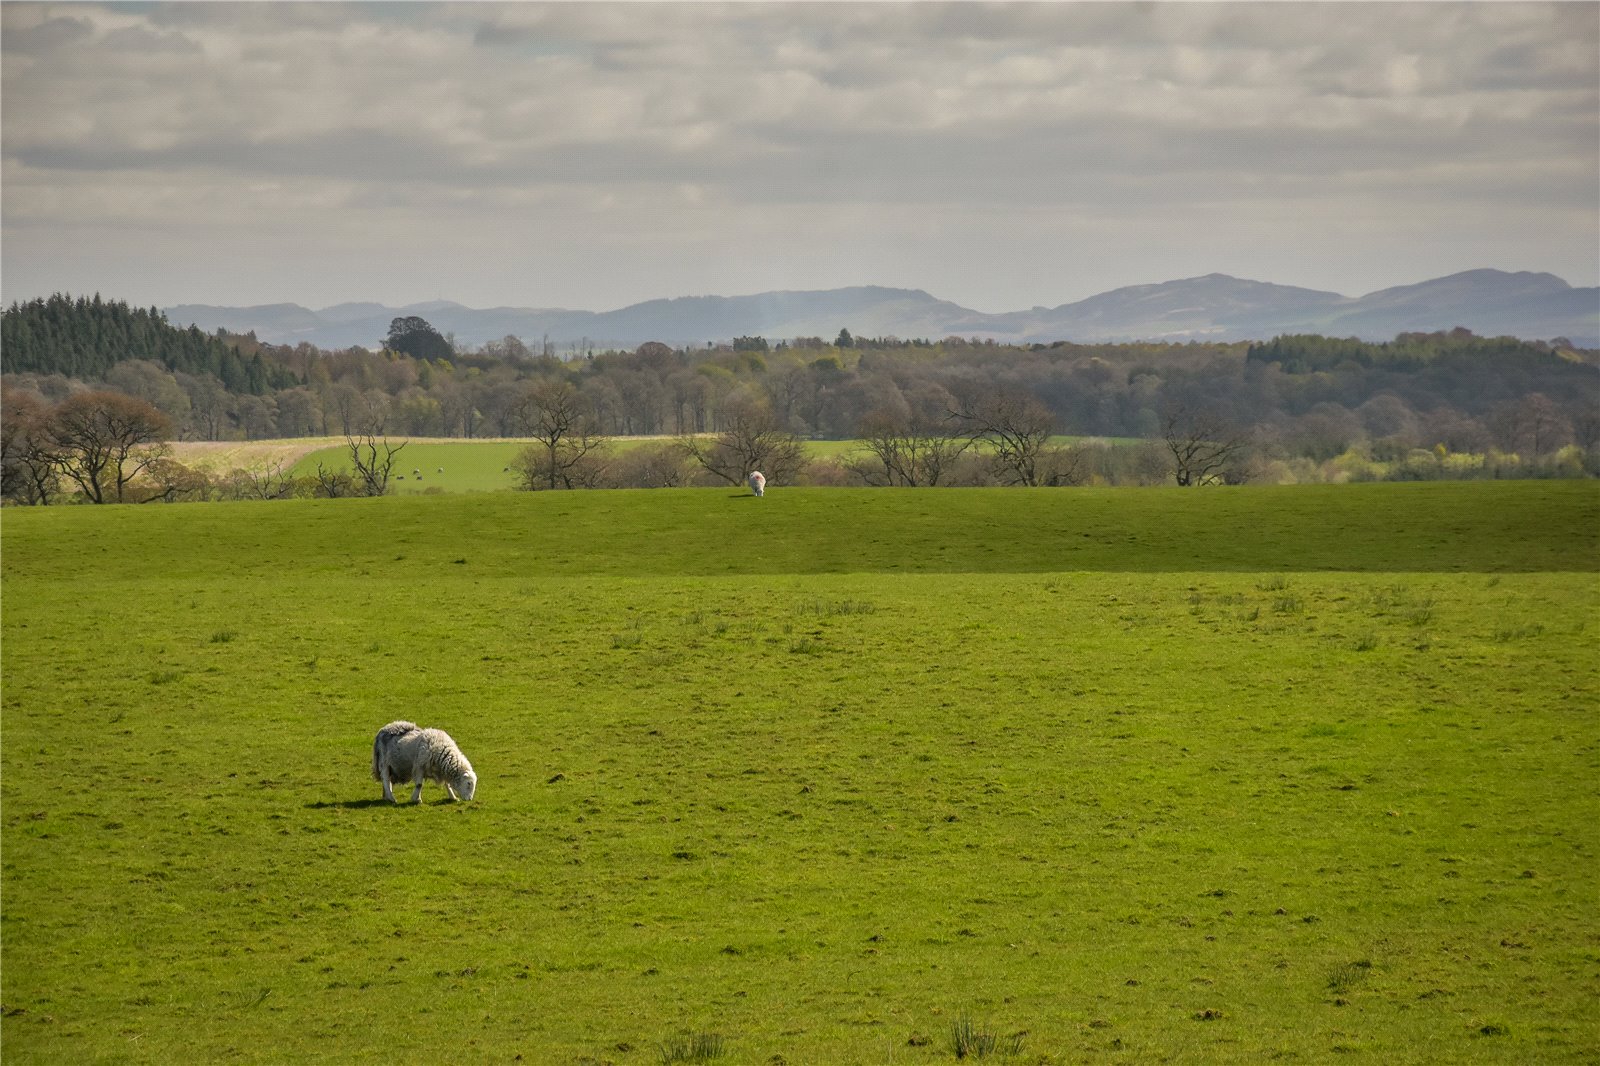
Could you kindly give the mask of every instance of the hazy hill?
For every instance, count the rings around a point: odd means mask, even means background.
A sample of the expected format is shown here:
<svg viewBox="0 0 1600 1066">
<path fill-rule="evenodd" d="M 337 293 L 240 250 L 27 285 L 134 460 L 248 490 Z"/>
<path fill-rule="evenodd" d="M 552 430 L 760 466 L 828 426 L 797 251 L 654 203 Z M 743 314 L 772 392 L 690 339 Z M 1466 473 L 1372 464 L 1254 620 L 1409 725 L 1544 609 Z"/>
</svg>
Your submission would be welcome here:
<svg viewBox="0 0 1600 1066">
<path fill-rule="evenodd" d="M 1057 307 L 993 314 L 975 311 L 917 290 L 871 287 L 658 299 L 604 312 L 510 307 L 475 309 L 445 300 L 395 307 L 372 303 L 346 303 L 315 311 L 293 304 L 228 307 L 181 305 L 165 309 L 173 325 L 251 332 L 271 343 L 310 342 L 321 347 L 378 346 L 395 316 L 419 315 L 461 342 L 475 344 L 509 335 L 566 347 L 586 339 L 592 346 L 634 346 L 649 339 L 687 346 L 752 334 L 774 339 L 816 335 L 831 341 L 843 327 L 858 335 L 940 338 L 952 335 L 990 337 L 1007 342 L 1170 340 L 1263 340 L 1279 334 L 1310 332 L 1386 341 L 1398 333 L 1465 327 L 1480 335 L 1546 339 L 1565 337 L 1584 347 L 1600 347 L 1600 288 L 1575 288 L 1551 274 L 1475 270 L 1357 297 L 1236 278 L 1221 274 L 1116 289 Z"/>
<path fill-rule="evenodd" d="M 1600 347 L 1600 288 L 1575 288 L 1553 274 L 1525 272 L 1511 274 L 1489 270 L 1474 270 L 1412 285 L 1381 290 L 1359 299 L 1352 308 L 1338 315 L 1324 332 L 1374 338 L 1411 330 L 1427 332 L 1462 325 L 1481 335 L 1508 335 L 1531 339 L 1550 339 L 1561 335 L 1587 347 Z"/>
</svg>

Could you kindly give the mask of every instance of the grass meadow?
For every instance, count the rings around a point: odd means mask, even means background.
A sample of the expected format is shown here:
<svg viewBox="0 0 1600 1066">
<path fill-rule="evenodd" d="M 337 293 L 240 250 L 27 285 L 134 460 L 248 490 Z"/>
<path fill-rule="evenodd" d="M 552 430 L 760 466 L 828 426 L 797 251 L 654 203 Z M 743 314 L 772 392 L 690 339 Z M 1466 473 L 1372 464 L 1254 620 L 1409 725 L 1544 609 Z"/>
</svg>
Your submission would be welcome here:
<svg viewBox="0 0 1600 1066">
<path fill-rule="evenodd" d="M 777 490 L 760 501 L 734 489 L 467 495 L 141 507 L 7 509 L 0 520 L 4 637 L 0 767 L 0 1038 L 7 1063 L 126 1062 L 882 1063 L 1419 1062 L 1577 1063 L 1600 1059 L 1600 573 L 1600 490 L 1591 482 L 1478 482 L 1198 490 Z M 384 804 L 369 771 L 372 733 L 394 717 L 447 728 L 479 771 L 478 799 L 456 805 L 430 784 L 419 806 Z"/>
<path fill-rule="evenodd" d="M 510 489 L 516 485 L 516 475 L 507 469 L 530 442 L 525 440 L 464 441 L 464 440 L 409 440 L 395 457 L 394 476 L 389 485 L 391 493 L 399 495 L 420 494 L 427 492 L 483 492 Z M 342 442 L 311 452 L 293 465 L 292 472 L 299 477 L 315 474 L 319 461 L 329 469 L 351 470 L 348 448 Z"/>
<path fill-rule="evenodd" d="M 391 494 L 402 495 L 497 491 L 516 487 L 518 477 L 511 469 L 517 455 L 534 443 L 525 439 L 461 440 L 463 439 L 410 439 L 396 457 L 395 476 L 388 487 Z M 352 469 L 344 441 L 329 438 L 312 443 L 290 440 L 238 445 L 224 455 L 279 454 L 295 476 L 310 477 L 321 463 L 328 469 Z M 806 440 L 805 449 L 813 459 L 833 459 L 865 452 L 863 442 L 856 440 Z M 618 452 L 672 440 L 668 437 L 617 437 L 611 443 Z M 217 446 L 186 445 L 197 460 L 226 468 L 203 450 Z M 1082 438 L 1058 437 L 1053 442 L 1062 446 L 1077 442 Z M 1129 444 L 1134 441 L 1118 438 L 1115 443 Z"/>
</svg>

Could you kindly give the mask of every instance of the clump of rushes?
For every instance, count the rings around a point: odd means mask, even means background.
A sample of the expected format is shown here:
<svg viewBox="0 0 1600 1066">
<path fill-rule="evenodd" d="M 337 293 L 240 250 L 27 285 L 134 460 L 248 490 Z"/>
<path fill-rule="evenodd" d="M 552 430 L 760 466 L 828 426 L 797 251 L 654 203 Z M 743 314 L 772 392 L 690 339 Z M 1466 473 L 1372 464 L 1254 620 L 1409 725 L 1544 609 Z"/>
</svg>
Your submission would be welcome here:
<svg viewBox="0 0 1600 1066">
<path fill-rule="evenodd" d="M 718 1034 L 702 1032 L 670 1039 L 660 1046 L 659 1060 L 662 1066 L 669 1066 L 676 1063 L 703 1063 L 722 1056 L 725 1052 L 724 1038 Z"/>
</svg>

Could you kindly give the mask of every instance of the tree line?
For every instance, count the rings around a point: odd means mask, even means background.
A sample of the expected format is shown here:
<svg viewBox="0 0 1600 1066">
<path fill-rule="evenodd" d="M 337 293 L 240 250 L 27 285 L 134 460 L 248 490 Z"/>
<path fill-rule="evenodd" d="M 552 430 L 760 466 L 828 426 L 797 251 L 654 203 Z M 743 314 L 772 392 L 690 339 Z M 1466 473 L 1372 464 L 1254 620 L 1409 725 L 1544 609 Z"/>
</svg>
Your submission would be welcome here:
<svg viewBox="0 0 1600 1066">
<path fill-rule="evenodd" d="M 158 309 L 131 308 L 124 302 L 57 294 L 23 303 L 14 302 L 0 317 L 0 345 L 6 373 L 38 373 L 91 382 L 104 381 L 119 363 L 146 360 L 169 371 L 214 377 L 226 392 L 259 396 L 298 384 L 294 376 L 256 352 L 246 353 L 221 337 L 204 335 L 197 327 L 174 329 Z"/>
<path fill-rule="evenodd" d="M 172 438 L 215 440 L 325 436 L 530 438 L 547 432 L 551 396 L 570 409 L 560 447 L 546 446 L 543 488 L 592 480 L 606 437 L 661 436 L 675 438 L 703 476 L 706 442 L 760 417 L 773 431 L 801 439 L 860 439 L 858 460 L 813 477 L 885 484 L 1132 482 L 1593 474 L 1600 470 L 1600 357 L 1565 344 L 1478 337 L 1464 330 L 1402 334 L 1385 344 L 1316 336 L 1282 336 L 1258 343 L 1003 344 L 975 338 L 924 340 L 856 337 L 845 327 L 835 339 L 739 337 L 733 344 L 677 348 L 659 342 L 558 358 L 548 344 L 530 346 L 513 336 L 475 346 L 461 345 L 416 316 L 396 320 L 376 351 L 265 344 L 253 336 L 173 328 L 158 312 L 100 300 L 58 296 L 4 311 L 4 393 L 24 424 L 83 392 L 115 393 L 143 401 L 161 415 Z M 1049 445 L 1059 435 L 1129 442 L 1126 448 L 1073 451 Z M 553 470 L 574 446 L 593 456 Z M 1203 454 L 1214 444 L 1228 445 L 1221 460 Z"/>
</svg>

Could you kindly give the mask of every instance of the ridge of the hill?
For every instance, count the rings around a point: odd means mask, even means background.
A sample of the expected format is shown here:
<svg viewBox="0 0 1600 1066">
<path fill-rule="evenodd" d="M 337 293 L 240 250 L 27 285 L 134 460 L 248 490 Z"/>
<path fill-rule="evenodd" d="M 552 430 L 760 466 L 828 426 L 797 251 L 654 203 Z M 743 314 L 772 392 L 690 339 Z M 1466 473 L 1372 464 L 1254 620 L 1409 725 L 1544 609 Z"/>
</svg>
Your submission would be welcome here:
<svg viewBox="0 0 1600 1066">
<path fill-rule="evenodd" d="M 1009 343 L 1127 341 L 1264 340 L 1283 333 L 1315 333 L 1382 342 L 1406 331 L 1428 332 L 1463 327 L 1483 336 L 1510 335 L 1533 341 L 1565 338 L 1582 347 L 1600 347 L 1600 288 L 1578 288 L 1551 274 L 1478 269 L 1354 297 L 1219 274 L 1114 289 L 1075 302 L 995 314 L 969 309 L 921 290 L 866 286 L 809 291 L 778 291 L 739 296 L 690 296 L 652 300 L 609 311 L 524 307 L 471 308 L 445 300 L 394 307 L 376 303 L 346 303 L 318 310 L 282 303 L 243 307 L 184 304 L 163 309 L 173 325 L 250 332 L 273 344 L 308 342 L 324 348 L 379 347 L 394 317 L 418 314 L 462 343 L 477 344 L 511 335 L 561 346 L 632 347 L 649 340 L 688 346 L 758 335 L 773 340 L 810 335 L 832 341 L 843 328 L 855 335 L 930 338 L 978 336 Z"/>
</svg>

